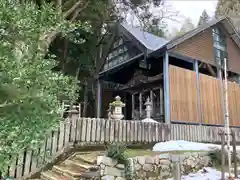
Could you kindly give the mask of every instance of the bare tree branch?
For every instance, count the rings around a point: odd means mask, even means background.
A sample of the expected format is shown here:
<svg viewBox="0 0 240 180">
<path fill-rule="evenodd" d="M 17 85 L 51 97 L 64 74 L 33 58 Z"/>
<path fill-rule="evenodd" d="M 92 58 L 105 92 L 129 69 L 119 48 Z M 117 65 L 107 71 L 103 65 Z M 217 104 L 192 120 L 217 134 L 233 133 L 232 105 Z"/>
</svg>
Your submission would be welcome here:
<svg viewBox="0 0 240 180">
<path fill-rule="evenodd" d="M 63 17 L 66 18 L 76 10 L 83 2 L 83 0 L 81 0 L 79 1 L 72 6 L 66 13 L 64 13 Z M 81 9 L 81 11 L 82 11 L 87 8 L 88 4 L 89 6 L 90 1 L 87 1 Z"/>
</svg>

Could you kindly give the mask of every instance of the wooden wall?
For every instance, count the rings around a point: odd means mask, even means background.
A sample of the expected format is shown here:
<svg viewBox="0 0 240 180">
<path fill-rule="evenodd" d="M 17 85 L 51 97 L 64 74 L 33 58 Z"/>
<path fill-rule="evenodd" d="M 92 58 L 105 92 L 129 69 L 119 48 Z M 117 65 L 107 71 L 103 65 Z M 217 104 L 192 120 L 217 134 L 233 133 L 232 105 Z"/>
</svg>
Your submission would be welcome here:
<svg viewBox="0 0 240 180">
<path fill-rule="evenodd" d="M 207 75 L 201 74 L 199 75 L 200 81 L 200 97 L 201 105 L 202 119 L 202 123 L 205 124 L 220 125 L 224 123 L 222 103 L 221 90 L 220 81 L 213 77 Z"/>
<path fill-rule="evenodd" d="M 170 83 L 169 82 L 170 88 L 170 109 L 171 119 L 172 121 L 176 121 L 191 122 L 200 123 L 200 120 L 198 108 L 198 101 L 197 88 L 196 73 L 192 71 L 170 65 L 169 67 Z"/>
<path fill-rule="evenodd" d="M 231 124 L 231 125 L 236 126 L 240 126 L 240 86 L 235 83 L 228 83 L 228 90 L 229 106 L 229 117 Z"/>
<path fill-rule="evenodd" d="M 178 122 L 195 123 L 199 123 L 213 125 L 224 125 L 224 116 L 222 102 L 220 81 L 216 78 L 202 74 L 199 74 L 199 84 L 200 88 L 199 93 L 199 97 L 198 99 L 197 84 L 197 77 L 195 72 L 190 70 L 185 69 L 170 65 L 169 67 L 170 99 L 170 105 L 171 121 Z M 230 125 L 235 126 L 240 126 L 240 86 L 232 82 L 228 82 L 228 97 L 229 113 Z M 198 107 L 198 102 L 199 100 L 200 107 Z"/>
</svg>

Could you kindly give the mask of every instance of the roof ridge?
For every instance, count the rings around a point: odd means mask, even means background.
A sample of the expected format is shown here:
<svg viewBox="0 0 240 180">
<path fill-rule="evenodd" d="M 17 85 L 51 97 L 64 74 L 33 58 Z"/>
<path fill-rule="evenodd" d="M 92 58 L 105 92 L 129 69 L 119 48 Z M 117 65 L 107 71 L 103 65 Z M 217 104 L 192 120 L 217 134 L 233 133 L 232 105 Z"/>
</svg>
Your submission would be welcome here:
<svg viewBox="0 0 240 180">
<path fill-rule="evenodd" d="M 144 46 L 148 49 L 152 51 L 154 51 L 158 49 L 164 45 L 168 42 L 168 40 L 162 37 L 157 36 L 138 27 L 131 26 L 127 25 L 129 24 L 121 23 L 121 26 L 127 31 L 135 38 Z"/>
</svg>

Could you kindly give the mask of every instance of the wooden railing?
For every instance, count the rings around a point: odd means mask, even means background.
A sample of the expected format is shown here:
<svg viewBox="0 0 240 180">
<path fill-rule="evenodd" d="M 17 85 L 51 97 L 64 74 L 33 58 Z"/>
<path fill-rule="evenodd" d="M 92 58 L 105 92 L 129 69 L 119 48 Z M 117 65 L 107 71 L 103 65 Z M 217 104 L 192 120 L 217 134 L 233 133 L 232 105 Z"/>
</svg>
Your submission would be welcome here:
<svg viewBox="0 0 240 180">
<path fill-rule="evenodd" d="M 66 151 L 74 144 L 83 143 L 89 143 L 118 142 L 123 142 L 130 143 L 134 142 L 143 143 L 153 143 L 171 140 L 183 140 L 199 142 L 207 142 L 211 143 L 220 142 L 220 137 L 218 133 L 221 128 L 217 127 L 191 125 L 173 124 L 169 125 L 157 123 L 146 123 L 139 121 L 127 121 L 123 120 L 119 121 L 101 119 L 87 118 L 80 118 L 76 115 L 62 123 L 61 121 L 58 131 L 53 132 L 47 137 L 44 145 L 36 152 L 29 150 L 19 154 L 19 156 L 15 158 L 13 163 L 9 169 L 9 175 L 17 179 L 22 179 L 30 177 L 33 174 L 41 170 L 47 163 Z M 240 143 L 240 128 L 235 128 L 234 130 L 236 134 L 236 140 Z"/>
</svg>

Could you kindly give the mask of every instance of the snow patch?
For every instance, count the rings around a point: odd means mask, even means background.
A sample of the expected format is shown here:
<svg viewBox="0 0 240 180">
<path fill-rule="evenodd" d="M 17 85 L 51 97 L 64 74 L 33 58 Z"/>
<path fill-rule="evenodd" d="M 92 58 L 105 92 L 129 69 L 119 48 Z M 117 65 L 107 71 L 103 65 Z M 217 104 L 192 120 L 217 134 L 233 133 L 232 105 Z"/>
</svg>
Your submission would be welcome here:
<svg viewBox="0 0 240 180">
<path fill-rule="evenodd" d="M 188 175 L 184 176 L 182 176 L 181 180 L 220 180 L 221 178 L 221 172 L 216 170 L 216 169 L 208 167 L 207 167 L 203 169 L 198 171 L 197 173 L 192 173 Z M 229 173 L 225 173 L 226 180 L 227 180 L 228 174 Z M 170 178 L 167 180 L 174 180 L 174 178 Z M 240 180 L 238 177 L 237 179 L 234 180 Z"/>
<path fill-rule="evenodd" d="M 146 118 L 141 121 L 143 122 L 147 122 L 154 123 L 158 123 L 158 122 L 150 118 Z"/>
<path fill-rule="evenodd" d="M 220 145 L 204 143 L 189 142 L 189 141 L 180 140 L 178 141 L 173 141 L 161 142 L 154 145 L 153 150 L 154 151 L 158 151 L 162 152 L 167 151 L 210 151 L 218 149 L 222 148 L 221 147 Z"/>
</svg>

